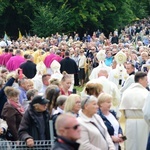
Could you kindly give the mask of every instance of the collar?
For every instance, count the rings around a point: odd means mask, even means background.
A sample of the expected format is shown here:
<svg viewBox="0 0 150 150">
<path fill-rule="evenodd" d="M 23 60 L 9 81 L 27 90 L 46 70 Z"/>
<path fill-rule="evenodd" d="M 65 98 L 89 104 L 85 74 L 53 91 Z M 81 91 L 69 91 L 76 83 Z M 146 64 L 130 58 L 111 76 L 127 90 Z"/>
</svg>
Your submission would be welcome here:
<svg viewBox="0 0 150 150">
<path fill-rule="evenodd" d="M 65 112 L 59 107 L 57 107 L 57 111 L 61 113 Z"/>
<path fill-rule="evenodd" d="M 136 74 L 135 73 L 134 71 L 130 73 L 129 76 L 132 75 Z"/>
<path fill-rule="evenodd" d="M 19 90 L 25 92 L 26 94 L 26 90 L 23 88 L 19 86 Z"/>
<path fill-rule="evenodd" d="M 61 136 L 57 136 L 57 140 L 59 143 L 66 144 L 73 148 L 74 150 L 78 150 L 78 149 L 80 145 L 80 144 L 74 141 L 72 141 L 68 139 L 66 139 L 66 138 Z"/>
<path fill-rule="evenodd" d="M 85 122 L 89 122 L 93 121 L 93 117 L 95 116 L 95 113 L 92 117 L 92 118 L 87 117 L 82 111 L 83 110 L 79 110 L 79 118 L 83 118 L 81 119 Z"/>
</svg>

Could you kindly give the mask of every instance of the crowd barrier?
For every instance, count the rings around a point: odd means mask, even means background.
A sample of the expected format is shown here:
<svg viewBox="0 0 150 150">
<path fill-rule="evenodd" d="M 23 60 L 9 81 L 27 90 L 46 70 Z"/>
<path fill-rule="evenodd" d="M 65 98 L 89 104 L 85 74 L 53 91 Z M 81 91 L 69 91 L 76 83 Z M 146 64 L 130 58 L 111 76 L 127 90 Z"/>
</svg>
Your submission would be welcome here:
<svg viewBox="0 0 150 150">
<path fill-rule="evenodd" d="M 51 150 L 53 143 L 53 141 L 49 140 L 37 140 L 39 141 L 34 141 L 34 146 L 31 148 L 26 145 L 26 142 L 22 141 L 0 141 L 0 150 Z"/>
<path fill-rule="evenodd" d="M 51 150 L 54 143 L 55 137 L 54 139 L 53 124 L 52 120 L 49 121 L 50 135 L 50 139 L 52 140 L 34 140 L 34 146 L 31 148 L 27 146 L 25 141 L 10 141 L 0 140 L 0 150 Z"/>
</svg>

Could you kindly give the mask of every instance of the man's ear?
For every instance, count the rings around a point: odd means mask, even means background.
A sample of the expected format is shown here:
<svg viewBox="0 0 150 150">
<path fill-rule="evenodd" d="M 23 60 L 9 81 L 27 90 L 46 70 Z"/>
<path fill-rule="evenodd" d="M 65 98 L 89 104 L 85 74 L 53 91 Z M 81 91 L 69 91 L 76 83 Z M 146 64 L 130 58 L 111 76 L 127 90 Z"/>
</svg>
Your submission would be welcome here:
<svg viewBox="0 0 150 150">
<path fill-rule="evenodd" d="M 65 129 L 61 128 L 59 130 L 60 135 L 62 135 L 62 137 L 65 131 Z"/>
</svg>

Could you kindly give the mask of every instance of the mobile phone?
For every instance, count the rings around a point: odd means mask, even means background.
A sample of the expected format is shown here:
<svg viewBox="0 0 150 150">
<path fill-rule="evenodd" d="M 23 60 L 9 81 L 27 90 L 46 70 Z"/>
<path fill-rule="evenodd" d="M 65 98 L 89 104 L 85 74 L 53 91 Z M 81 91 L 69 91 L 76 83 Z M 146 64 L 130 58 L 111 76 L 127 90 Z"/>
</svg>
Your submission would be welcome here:
<svg viewBox="0 0 150 150">
<path fill-rule="evenodd" d="M 123 141 L 127 140 L 127 137 L 125 136 L 123 136 L 119 138 L 122 138 Z"/>
<path fill-rule="evenodd" d="M 20 79 L 24 78 L 23 77 L 22 69 L 20 69 L 18 70 L 19 78 Z"/>
<path fill-rule="evenodd" d="M 72 93 L 76 94 L 77 92 L 75 88 L 74 88 L 72 92 Z"/>
</svg>

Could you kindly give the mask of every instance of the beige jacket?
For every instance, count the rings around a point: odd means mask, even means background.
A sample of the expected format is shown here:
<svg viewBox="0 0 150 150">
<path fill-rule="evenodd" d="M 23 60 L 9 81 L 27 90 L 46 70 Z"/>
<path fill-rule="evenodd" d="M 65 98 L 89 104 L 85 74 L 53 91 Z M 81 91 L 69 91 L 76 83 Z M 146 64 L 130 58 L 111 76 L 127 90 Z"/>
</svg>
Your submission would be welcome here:
<svg viewBox="0 0 150 150">
<path fill-rule="evenodd" d="M 94 115 L 94 119 L 97 123 L 99 125 L 103 128 L 104 132 L 105 139 L 96 126 L 94 126 L 91 122 L 90 123 L 91 119 L 85 116 L 82 112 L 82 109 L 79 113 L 78 121 L 81 126 L 81 138 L 77 141 L 80 143 L 80 147 L 79 150 L 115 150 L 115 148 L 111 138 L 108 133 L 105 125 L 104 124 L 102 119 L 96 114 Z"/>
</svg>

